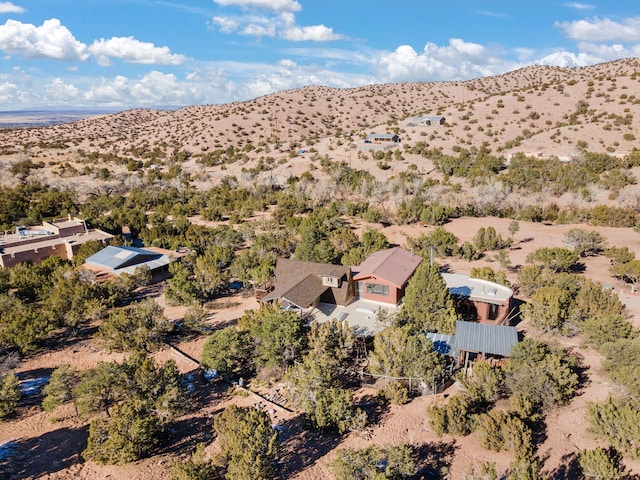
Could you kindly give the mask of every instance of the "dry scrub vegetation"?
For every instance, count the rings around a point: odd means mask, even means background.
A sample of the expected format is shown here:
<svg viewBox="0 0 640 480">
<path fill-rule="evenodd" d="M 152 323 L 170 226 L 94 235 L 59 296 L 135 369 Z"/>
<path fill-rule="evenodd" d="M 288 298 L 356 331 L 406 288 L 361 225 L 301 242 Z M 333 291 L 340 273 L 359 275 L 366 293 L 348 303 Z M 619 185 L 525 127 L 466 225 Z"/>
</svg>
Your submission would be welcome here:
<svg viewBox="0 0 640 480">
<path fill-rule="evenodd" d="M 374 85 L 357 89 L 301 88 L 233 104 L 192 106 L 170 111 L 138 109 L 48 127 L 0 129 L 0 224 L 5 229 L 71 213 L 119 236 L 128 231 L 146 245 L 191 249 L 193 253 L 171 268 L 172 279 L 152 287 L 139 278 L 125 279 L 110 287 L 89 286 L 73 265 L 54 262 L 0 274 L 0 379 L 0 472 L 12 478 L 219 478 L 240 478 L 249 467 L 223 438 L 237 418 L 243 434 L 266 443 L 253 476 L 306 479 L 352 478 L 349 470 L 357 461 L 376 474 L 380 456 L 397 465 L 387 478 L 633 478 L 640 473 L 637 425 L 638 369 L 640 302 L 631 287 L 640 285 L 640 187 L 636 182 L 640 171 L 640 60 L 629 59 L 583 68 L 529 67 L 504 75 L 461 82 Z M 441 395 L 417 396 L 404 385 L 362 385 L 340 373 L 356 356 L 354 339 L 334 332 L 309 332 L 294 318 L 245 313 L 259 305 L 251 295 L 227 291 L 230 280 L 262 288 L 269 282 L 277 256 L 353 265 L 388 245 L 400 245 L 428 258 L 432 246 L 443 268 L 511 284 L 526 304 L 517 329 L 532 341 L 505 372 L 487 373 L 482 385 L 461 381 Z M 226 406 L 252 406 L 258 398 L 220 382 L 212 385 L 199 378 L 193 359 L 214 365 L 213 336 L 234 359 L 224 366 L 231 380 L 244 374 L 251 388 L 278 400 L 288 395 L 300 403 L 291 411 L 272 405 L 267 417 Z M 42 393 L 10 400 L 12 371 L 24 379 L 46 378 L 61 365 L 69 365 L 67 394 L 41 408 Z M 88 376 L 115 377 L 113 391 L 101 404 L 88 406 Z M 535 402 L 518 390 L 521 381 L 545 370 L 551 378 Z M 392 325 L 388 343 L 399 338 L 420 352 L 431 347 L 404 325 Z M 373 151 L 364 141 L 369 133 L 397 133 L 402 141 L 390 150 Z M 444 126 L 407 126 L 418 115 L 444 115 Z M 268 350 L 278 324 L 290 325 L 284 347 Z M 147 323 L 131 327 L 136 333 L 120 339 L 117 330 L 141 317 Z M 357 361 L 383 363 L 381 352 L 357 353 Z M 434 356 L 424 368 L 444 376 L 441 360 Z M 269 422 L 283 426 L 277 452 Z M 304 398 L 310 377 L 323 386 Z M 552 359 L 542 366 L 525 363 L 538 355 Z M 40 329 L 25 328 L 26 319 L 37 319 Z M 122 439 L 132 423 L 138 435 Z M 165 345 L 171 341 L 183 355 Z"/>
</svg>

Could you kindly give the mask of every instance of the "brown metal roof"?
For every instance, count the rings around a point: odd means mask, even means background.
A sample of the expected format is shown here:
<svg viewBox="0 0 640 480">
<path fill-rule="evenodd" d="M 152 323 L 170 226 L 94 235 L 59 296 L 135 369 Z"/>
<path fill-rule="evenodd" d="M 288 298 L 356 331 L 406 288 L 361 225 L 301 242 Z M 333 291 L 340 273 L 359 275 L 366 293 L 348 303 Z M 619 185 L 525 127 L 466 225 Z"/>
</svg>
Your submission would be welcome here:
<svg viewBox="0 0 640 480">
<path fill-rule="evenodd" d="M 302 308 L 307 308 L 326 291 L 330 289 L 338 305 L 345 305 L 349 299 L 349 282 L 351 275 L 350 267 L 345 266 L 302 261 L 293 259 L 278 258 L 276 263 L 275 280 L 275 289 L 261 300 L 270 301 L 278 299 L 285 299 Z M 330 287 L 323 285 L 322 276 L 336 277 L 341 280 L 341 287 Z"/>
<path fill-rule="evenodd" d="M 422 261 L 421 257 L 398 247 L 377 252 L 369 256 L 360 266 L 356 268 L 357 272 L 353 277 L 356 281 L 365 279 L 369 277 L 374 276 L 385 280 L 399 289 L 405 285 Z"/>
</svg>

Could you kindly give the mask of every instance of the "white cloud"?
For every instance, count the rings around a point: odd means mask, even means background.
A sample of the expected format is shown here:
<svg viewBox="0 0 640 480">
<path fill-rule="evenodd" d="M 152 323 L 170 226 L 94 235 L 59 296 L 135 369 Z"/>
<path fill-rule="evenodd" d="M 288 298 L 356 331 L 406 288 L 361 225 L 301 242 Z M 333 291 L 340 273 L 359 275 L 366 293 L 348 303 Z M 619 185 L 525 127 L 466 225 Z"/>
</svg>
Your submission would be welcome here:
<svg viewBox="0 0 640 480">
<path fill-rule="evenodd" d="M 327 27 L 324 25 L 314 25 L 316 26 L 295 27 L 291 27 L 282 31 L 280 35 L 283 39 L 294 41 L 311 41 L 322 42 L 338 40 L 343 38 L 343 36 L 334 33 L 332 28 Z"/>
<path fill-rule="evenodd" d="M 6 82 L 0 82 L 0 102 L 4 105 L 13 105 L 20 92 L 18 86 L 14 83 L 9 82 L 5 81 Z"/>
<path fill-rule="evenodd" d="M 48 98 L 57 103 L 60 102 L 68 102 L 77 100 L 80 92 L 73 84 L 65 83 L 61 78 L 56 78 L 48 85 L 45 88 L 46 93 Z"/>
<path fill-rule="evenodd" d="M 597 62 L 602 62 L 632 56 L 631 52 L 624 46 L 620 44 L 614 44 L 610 45 L 604 44 L 597 44 L 586 42 L 581 42 L 578 44 L 579 52 L 590 55 L 598 59 Z"/>
<path fill-rule="evenodd" d="M 16 5 L 10 2 L 0 2 L 0 14 L 5 13 L 24 13 L 26 10 L 22 7 Z"/>
<path fill-rule="evenodd" d="M 277 12 L 288 12 L 299 11 L 302 9 L 301 4 L 294 0 L 214 0 L 215 3 L 222 6 L 236 6 L 244 8 L 253 8 L 276 11 Z"/>
<path fill-rule="evenodd" d="M 206 99 L 201 97 L 197 89 L 198 85 L 190 81 L 179 81 L 175 75 L 155 71 L 151 71 L 140 78 L 132 79 L 119 75 L 111 79 L 107 78 L 93 79 L 92 84 L 82 94 L 85 104 L 95 106 L 109 106 L 118 107 L 141 106 L 157 107 L 173 105 L 187 105 L 203 103 Z"/>
<path fill-rule="evenodd" d="M 380 53 L 375 63 L 382 77 L 381 81 L 391 82 L 414 81 L 427 81 L 466 79 L 502 73 L 508 70 L 520 66 L 498 57 L 481 45 L 452 38 L 447 46 L 439 46 L 431 42 L 426 44 L 422 53 L 416 52 L 413 47 L 406 45 L 399 46 L 395 51 Z"/>
<path fill-rule="evenodd" d="M 71 61 L 85 61 L 88 57 L 87 48 L 85 44 L 76 40 L 69 30 L 61 24 L 57 18 L 44 21 L 40 27 L 31 24 L 27 24 L 14 20 L 8 20 L 4 25 L 0 25 L 0 50 L 13 54 L 20 54 L 28 58 L 44 58 Z"/>
<path fill-rule="evenodd" d="M 109 58 L 115 58 L 120 59 L 128 63 L 166 65 L 180 65 L 185 62 L 186 57 L 182 55 L 172 53 L 168 47 L 157 47 L 152 43 L 142 42 L 131 37 L 112 37 L 114 38 L 96 40 L 89 46 L 88 51 L 97 58 L 100 65 L 109 65 Z"/>
<path fill-rule="evenodd" d="M 594 9 L 596 5 L 577 3 L 578 2 L 574 2 L 572 3 L 568 3 L 562 4 L 566 7 L 578 10 L 587 10 Z"/>
<path fill-rule="evenodd" d="M 236 19 L 229 17 L 217 16 L 213 16 L 213 22 L 218 25 L 222 33 L 231 33 L 237 30 L 240 26 L 240 22 Z"/>
<path fill-rule="evenodd" d="M 240 33 L 244 35 L 260 37 L 274 37 L 276 34 L 276 27 L 273 23 L 269 23 L 262 25 L 253 23 L 247 25 L 242 29 Z"/>
<path fill-rule="evenodd" d="M 640 17 L 630 18 L 625 19 L 621 22 L 617 22 L 607 18 L 601 19 L 596 17 L 590 20 L 586 19 L 570 22 L 556 22 L 555 26 L 561 29 L 568 37 L 578 41 L 593 42 L 617 41 L 624 42 L 636 42 L 640 41 Z"/>
<path fill-rule="evenodd" d="M 284 8 L 286 3 L 299 4 L 285 0 L 276 1 L 262 0 L 223 0 L 215 0 L 222 5 L 238 5 L 258 7 L 264 3 L 268 3 L 273 6 L 272 10 L 279 11 L 278 15 L 267 16 L 263 15 L 227 16 L 213 16 L 213 21 L 219 28 L 222 33 L 238 33 L 243 35 L 259 37 L 278 37 L 285 40 L 300 42 L 304 41 L 325 42 L 343 39 L 343 35 L 335 33 L 332 28 L 322 25 L 300 26 L 296 25 L 296 19 L 293 8 Z"/>
<path fill-rule="evenodd" d="M 565 51 L 559 51 L 548 55 L 536 61 L 536 64 L 552 66 L 556 66 L 569 68 L 574 67 L 582 67 L 595 64 L 601 61 L 599 58 L 586 53 L 581 52 L 576 54 L 576 53 Z"/>
</svg>

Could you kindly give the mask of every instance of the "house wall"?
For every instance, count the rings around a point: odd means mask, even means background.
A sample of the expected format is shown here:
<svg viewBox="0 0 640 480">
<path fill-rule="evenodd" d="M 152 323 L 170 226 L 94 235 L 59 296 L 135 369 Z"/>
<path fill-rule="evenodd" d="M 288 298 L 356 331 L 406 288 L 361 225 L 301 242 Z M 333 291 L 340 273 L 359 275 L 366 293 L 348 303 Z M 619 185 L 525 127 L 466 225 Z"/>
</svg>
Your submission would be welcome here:
<svg viewBox="0 0 640 480">
<path fill-rule="evenodd" d="M 64 223 L 68 225 L 56 225 L 55 221 L 53 222 L 48 222 L 44 221 L 43 226 L 47 229 L 58 234 L 61 237 L 66 237 L 78 234 L 83 234 L 87 232 L 86 226 L 83 222 L 77 221 L 72 222 L 70 221 Z"/>
<path fill-rule="evenodd" d="M 11 268 L 19 263 L 24 262 L 38 263 L 47 258 L 54 255 L 65 259 L 69 259 L 67 252 L 66 246 L 63 242 L 57 245 L 41 247 L 34 246 L 33 249 L 20 252 L 4 254 L 0 255 L 0 266 L 7 268 Z"/>
<path fill-rule="evenodd" d="M 401 297 L 400 293 L 396 287 L 383 279 L 372 276 L 358 281 L 358 291 L 361 299 L 369 300 L 388 304 L 397 305 Z M 388 294 L 375 293 L 368 291 L 367 284 L 378 285 L 386 288 Z"/>
<path fill-rule="evenodd" d="M 461 300 L 461 302 L 467 303 L 470 308 L 464 309 L 468 313 L 475 310 L 476 314 L 475 320 L 480 323 L 495 324 L 503 324 L 506 322 L 510 309 L 510 302 L 500 305 L 496 305 L 481 301 Z M 474 321 L 474 318 L 469 318 L 468 321 Z M 493 315 L 491 315 L 492 311 L 492 304 L 493 306 Z"/>
</svg>

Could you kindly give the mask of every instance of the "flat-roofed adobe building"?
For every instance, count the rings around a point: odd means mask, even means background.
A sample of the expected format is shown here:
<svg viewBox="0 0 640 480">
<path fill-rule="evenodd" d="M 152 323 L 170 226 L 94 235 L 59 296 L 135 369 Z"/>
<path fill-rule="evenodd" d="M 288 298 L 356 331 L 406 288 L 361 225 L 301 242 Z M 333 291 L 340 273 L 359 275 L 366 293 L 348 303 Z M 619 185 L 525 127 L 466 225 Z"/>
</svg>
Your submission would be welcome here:
<svg viewBox="0 0 640 480">
<path fill-rule="evenodd" d="M 56 256 L 69 260 L 73 258 L 82 244 L 92 240 L 96 240 L 104 244 L 108 243 L 114 236 L 98 229 L 88 229 L 84 220 L 71 216 L 66 218 L 43 222 L 42 226 L 32 227 L 18 227 L 12 232 L 6 232 L 0 236 L 0 267 L 10 268 L 22 262 L 38 263 L 51 256 Z"/>
<path fill-rule="evenodd" d="M 471 277 L 467 275 L 450 273 L 441 273 L 451 295 L 457 303 L 457 311 L 467 320 L 482 323 L 507 324 L 513 307 L 513 290 L 509 287 L 485 280 Z"/>
</svg>

